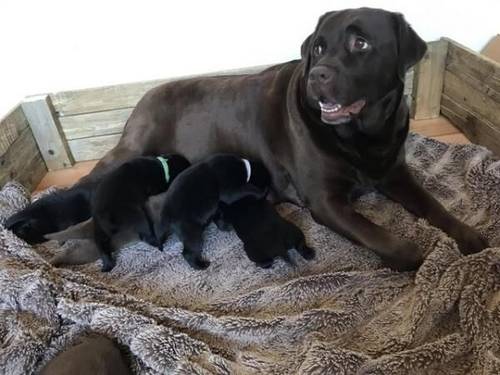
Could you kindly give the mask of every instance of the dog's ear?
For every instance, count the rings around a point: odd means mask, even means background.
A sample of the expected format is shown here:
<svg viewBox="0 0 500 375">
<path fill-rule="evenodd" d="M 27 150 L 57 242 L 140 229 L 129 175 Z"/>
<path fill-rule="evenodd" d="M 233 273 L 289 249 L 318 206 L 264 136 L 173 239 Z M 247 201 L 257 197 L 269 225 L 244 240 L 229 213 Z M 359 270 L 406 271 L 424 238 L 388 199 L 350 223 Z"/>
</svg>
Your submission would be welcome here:
<svg viewBox="0 0 500 375">
<path fill-rule="evenodd" d="M 324 14 L 320 17 L 318 21 L 314 32 L 307 37 L 304 41 L 301 46 L 301 57 L 304 63 L 305 72 L 306 71 L 308 71 L 310 62 L 310 57 L 311 43 L 312 43 L 317 32 L 320 26 L 325 20 L 327 18 L 334 15 L 337 11 L 332 11 Z"/>
<path fill-rule="evenodd" d="M 397 43 L 398 53 L 398 75 L 403 81 L 407 70 L 423 58 L 427 50 L 427 46 L 424 40 L 422 40 L 407 22 L 402 14 L 398 13 L 394 13 L 394 17 L 396 26 Z"/>
<path fill-rule="evenodd" d="M 313 37 L 314 33 L 312 34 L 310 34 L 304 41 L 301 46 L 301 55 L 302 59 L 304 59 L 308 57 L 310 47 L 310 43 Z"/>
</svg>

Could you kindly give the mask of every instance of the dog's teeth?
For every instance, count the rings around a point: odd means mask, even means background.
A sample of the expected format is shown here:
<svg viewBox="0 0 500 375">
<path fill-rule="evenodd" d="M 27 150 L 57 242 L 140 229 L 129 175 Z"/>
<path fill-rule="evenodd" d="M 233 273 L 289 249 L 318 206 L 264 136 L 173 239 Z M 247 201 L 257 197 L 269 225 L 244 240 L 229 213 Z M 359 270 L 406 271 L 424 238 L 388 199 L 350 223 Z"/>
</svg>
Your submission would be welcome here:
<svg viewBox="0 0 500 375">
<path fill-rule="evenodd" d="M 342 107 L 340 104 L 337 104 L 332 107 L 326 106 L 328 105 L 322 105 L 324 104 L 320 103 L 321 110 L 328 113 L 334 113 L 339 111 Z"/>
</svg>

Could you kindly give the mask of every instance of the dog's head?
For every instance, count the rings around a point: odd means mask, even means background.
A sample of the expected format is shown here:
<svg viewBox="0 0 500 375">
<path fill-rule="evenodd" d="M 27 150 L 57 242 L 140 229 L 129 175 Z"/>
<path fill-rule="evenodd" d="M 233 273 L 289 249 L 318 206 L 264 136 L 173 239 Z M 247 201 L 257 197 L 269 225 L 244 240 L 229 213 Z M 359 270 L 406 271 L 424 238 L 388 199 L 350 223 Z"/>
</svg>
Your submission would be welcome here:
<svg viewBox="0 0 500 375">
<path fill-rule="evenodd" d="M 350 121 L 352 117 L 357 116 L 369 105 L 377 102 L 404 80 L 404 76 L 407 70 L 422 58 L 426 50 L 426 44 L 415 32 L 400 14 L 377 9 L 361 8 L 326 13 L 320 18 L 315 31 L 303 43 L 301 50 L 304 67 L 304 84 L 307 105 L 318 112 L 323 122 L 329 124 L 342 124 Z"/>
</svg>

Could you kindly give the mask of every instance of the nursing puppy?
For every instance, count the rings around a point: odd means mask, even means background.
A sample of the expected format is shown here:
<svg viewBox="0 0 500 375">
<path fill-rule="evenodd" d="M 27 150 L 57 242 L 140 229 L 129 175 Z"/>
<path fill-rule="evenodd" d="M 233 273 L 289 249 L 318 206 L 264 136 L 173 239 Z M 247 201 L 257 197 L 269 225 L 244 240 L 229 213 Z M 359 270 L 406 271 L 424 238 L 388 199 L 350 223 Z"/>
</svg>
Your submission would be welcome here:
<svg viewBox="0 0 500 375">
<path fill-rule="evenodd" d="M 94 240 L 94 220 L 92 218 L 72 226 L 64 230 L 45 235 L 45 239 L 50 240 L 54 240 L 63 243 L 70 240 L 72 241 L 71 245 L 61 250 L 48 261 L 53 265 L 57 267 L 65 265 L 80 265 L 94 262 L 100 258 L 100 252 Z M 157 195 L 154 195 L 148 198 L 145 204 L 146 211 L 156 227 L 159 220 L 161 211 L 166 193 L 165 191 Z M 129 228 L 130 230 L 125 229 L 113 237 L 113 242 L 114 248 L 120 248 L 141 241 L 141 238 L 134 228 Z"/>
<path fill-rule="evenodd" d="M 190 163 L 187 159 L 179 155 L 170 155 L 165 158 L 159 157 L 141 157 L 130 160 L 104 176 L 96 188 L 92 198 L 92 215 L 94 227 L 94 238 L 102 259 L 102 272 L 108 272 L 115 266 L 115 261 L 112 257 L 113 251 L 119 249 L 112 239 L 121 233 L 133 231 L 138 234 L 140 239 L 159 247 L 161 244 L 157 239 L 152 219 L 146 209 L 145 204 L 148 198 L 167 190 L 173 180 L 184 170 L 189 167 Z"/>
<path fill-rule="evenodd" d="M 56 232 L 73 224 L 86 220 L 90 215 L 90 202 L 91 190 L 83 187 L 79 188 L 62 189 L 50 194 L 46 195 L 32 203 L 29 207 L 13 215 L 6 221 L 5 226 L 16 233 L 16 235 L 23 239 L 30 244 L 37 244 L 46 241 L 44 234 L 49 233 Z M 66 199 L 71 196 L 70 202 Z"/>
<path fill-rule="evenodd" d="M 177 235 L 184 245 L 183 255 L 187 262 L 195 269 L 206 269 L 210 263 L 201 257 L 203 228 L 215 217 L 219 203 L 231 204 L 245 197 L 263 198 L 266 194 L 270 183 L 270 174 L 261 162 L 251 161 L 227 154 L 219 154 L 208 158 L 184 171 L 177 179 L 173 181 L 167 193 L 161 215 L 159 233 L 163 233 L 162 240 L 169 230 Z"/>
<path fill-rule="evenodd" d="M 297 226 L 281 217 L 272 205 L 264 199 L 257 200 L 251 197 L 247 197 L 229 205 L 223 204 L 220 205 L 220 215 L 217 220 L 232 225 L 238 236 L 244 244 L 244 249 L 249 259 L 262 268 L 268 268 L 272 266 L 275 258 L 281 257 L 287 262 L 292 263 L 288 253 L 290 249 L 296 249 L 299 254 L 306 260 L 314 259 L 315 251 L 306 245 L 304 234 Z M 223 227 L 222 222 L 217 225 Z"/>
</svg>

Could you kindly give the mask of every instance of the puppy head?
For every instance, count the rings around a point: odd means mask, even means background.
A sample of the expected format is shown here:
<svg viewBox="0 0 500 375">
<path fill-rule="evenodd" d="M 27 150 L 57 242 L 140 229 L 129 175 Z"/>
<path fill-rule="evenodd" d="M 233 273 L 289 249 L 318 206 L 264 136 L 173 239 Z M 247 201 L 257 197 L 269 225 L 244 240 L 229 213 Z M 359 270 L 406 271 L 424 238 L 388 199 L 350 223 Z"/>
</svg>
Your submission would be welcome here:
<svg viewBox="0 0 500 375">
<path fill-rule="evenodd" d="M 179 154 L 169 154 L 167 155 L 160 155 L 167 160 L 170 175 L 170 179 L 169 183 L 173 181 L 176 177 L 192 164 L 183 156 Z"/>
<path fill-rule="evenodd" d="M 378 9 L 360 8 L 326 13 L 320 18 L 315 31 L 302 44 L 301 50 L 304 67 L 304 83 L 307 105 L 317 113 L 323 123 L 335 125 L 349 122 L 354 117 L 358 116 L 368 105 L 376 103 L 401 83 L 407 70 L 422 58 L 426 50 L 426 44 L 414 31 L 404 19 L 402 15 Z"/>
<path fill-rule="evenodd" d="M 5 226 L 20 238 L 29 243 L 30 244 L 38 244 L 46 241 L 44 234 L 51 231 L 52 226 L 50 218 L 44 217 L 43 212 L 39 207 L 33 205 L 28 207 L 24 210 L 11 216 L 6 222 Z"/>
<path fill-rule="evenodd" d="M 271 176 L 269 172 L 263 163 L 259 161 L 253 160 L 248 161 L 250 168 L 250 173 L 248 181 L 251 184 L 263 190 L 269 189 L 271 184 Z"/>
</svg>

